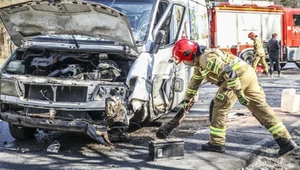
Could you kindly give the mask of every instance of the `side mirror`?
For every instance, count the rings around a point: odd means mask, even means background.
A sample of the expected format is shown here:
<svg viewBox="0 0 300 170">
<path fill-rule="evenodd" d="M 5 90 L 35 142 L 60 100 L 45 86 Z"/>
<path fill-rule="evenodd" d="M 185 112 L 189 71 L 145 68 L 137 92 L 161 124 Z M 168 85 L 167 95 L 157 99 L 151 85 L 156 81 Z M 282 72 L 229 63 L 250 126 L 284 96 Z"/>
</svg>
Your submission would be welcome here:
<svg viewBox="0 0 300 170">
<path fill-rule="evenodd" d="M 157 33 L 157 34 L 154 40 L 155 41 L 151 43 L 150 52 L 150 53 L 155 54 L 158 52 L 159 48 L 160 47 L 164 37 L 165 37 L 165 31 L 161 30 Z"/>
</svg>

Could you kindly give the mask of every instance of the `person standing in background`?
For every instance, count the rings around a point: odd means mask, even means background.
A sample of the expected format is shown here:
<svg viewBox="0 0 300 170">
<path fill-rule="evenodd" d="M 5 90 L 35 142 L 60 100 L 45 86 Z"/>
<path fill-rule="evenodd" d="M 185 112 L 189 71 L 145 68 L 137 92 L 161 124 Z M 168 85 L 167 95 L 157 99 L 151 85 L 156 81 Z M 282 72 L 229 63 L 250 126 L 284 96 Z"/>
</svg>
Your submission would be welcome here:
<svg viewBox="0 0 300 170">
<path fill-rule="evenodd" d="M 254 32 L 250 32 L 248 35 L 248 39 L 249 37 L 252 41 L 253 40 L 254 47 L 253 56 L 254 54 L 254 59 L 252 65 L 253 63 L 253 67 L 256 72 L 257 69 L 257 65 L 260 63 L 262 66 L 264 70 L 264 72 L 267 76 L 268 74 L 268 66 L 265 59 L 265 53 L 262 43 L 258 40 L 257 36 Z"/>
<path fill-rule="evenodd" d="M 279 57 L 280 47 L 279 43 L 277 39 L 277 34 L 275 33 L 273 33 L 271 38 L 268 43 L 267 50 L 269 55 L 270 67 L 270 76 L 273 77 L 274 61 L 278 72 L 278 77 L 280 77 L 280 69 L 281 71 L 280 66 Z"/>
</svg>

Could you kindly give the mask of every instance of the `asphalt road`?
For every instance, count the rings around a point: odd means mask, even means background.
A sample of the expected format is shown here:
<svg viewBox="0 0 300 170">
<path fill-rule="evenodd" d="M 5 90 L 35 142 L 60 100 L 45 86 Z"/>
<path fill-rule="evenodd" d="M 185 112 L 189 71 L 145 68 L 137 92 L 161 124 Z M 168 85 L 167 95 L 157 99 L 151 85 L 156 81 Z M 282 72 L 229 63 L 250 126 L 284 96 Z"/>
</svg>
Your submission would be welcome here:
<svg viewBox="0 0 300 170">
<path fill-rule="evenodd" d="M 184 159 L 152 162 L 148 160 L 148 145 L 138 143 L 123 145 L 113 149 L 105 147 L 96 143 L 86 135 L 61 132 L 50 132 L 48 133 L 40 132 L 36 134 L 36 138 L 31 140 L 22 142 L 16 141 L 10 136 L 6 122 L 0 121 L 0 169 L 64 169 L 123 169 L 137 170 L 144 169 L 206 169 L 220 169 L 224 170 L 229 169 L 240 169 L 246 166 L 255 155 L 255 153 L 262 151 L 261 147 L 267 147 L 274 143 L 270 134 L 249 113 L 244 107 L 237 103 L 232 111 L 229 115 L 227 135 L 227 149 L 224 154 L 205 152 L 200 149 L 201 145 L 207 142 L 209 131 L 208 126 L 196 126 L 196 132 L 190 136 L 184 137 L 185 145 L 185 154 Z M 282 90 L 286 88 L 295 88 L 300 95 L 299 77 L 300 70 L 292 64 L 288 64 L 284 69 L 282 78 L 260 77 L 260 81 L 265 91 L 267 97 L 267 101 L 281 117 L 291 132 L 297 126 L 299 126 L 300 114 L 286 114 L 279 111 Z M 199 103 L 195 104 L 188 118 L 184 121 L 189 121 L 196 117 L 203 117 L 203 119 L 207 119 L 208 104 L 215 94 L 216 87 L 208 84 L 201 88 Z M 47 145 L 56 140 L 62 145 L 58 154 L 46 152 Z M 152 127 L 152 130 L 145 132 L 150 133 L 154 133 L 157 127 Z M 245 115 L 239 116 L 235 115 L 235 113 L 242 113 Z M 142 140 L 149 141 L 153 139 L 149 137 Z"/>
</svg>

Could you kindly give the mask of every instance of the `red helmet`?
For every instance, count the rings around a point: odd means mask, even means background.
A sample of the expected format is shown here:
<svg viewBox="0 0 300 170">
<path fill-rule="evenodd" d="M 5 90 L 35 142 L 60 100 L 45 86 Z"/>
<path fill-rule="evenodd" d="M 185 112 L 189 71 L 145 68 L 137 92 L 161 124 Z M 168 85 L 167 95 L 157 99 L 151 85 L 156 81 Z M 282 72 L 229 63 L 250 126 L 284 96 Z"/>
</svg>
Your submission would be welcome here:
<svg viewBox="0 0 300 170">
<path fill-rule="evenodd" d="M 248 35 L 248 38 L 255 38 L 257 36 L 254 32 L 250 32 Z"/>
<path fill-rule="evenodd" d="M 178 62 L 176 63 L 180 63 L 181 61 L 185 61 L 192 62 L 194 59 L 197 51 L 198 45 L 196 42 L 191 41 L 188 39 L 182 39 L 178 41 L 174 44 L 172 55 Z"/>
</svg>

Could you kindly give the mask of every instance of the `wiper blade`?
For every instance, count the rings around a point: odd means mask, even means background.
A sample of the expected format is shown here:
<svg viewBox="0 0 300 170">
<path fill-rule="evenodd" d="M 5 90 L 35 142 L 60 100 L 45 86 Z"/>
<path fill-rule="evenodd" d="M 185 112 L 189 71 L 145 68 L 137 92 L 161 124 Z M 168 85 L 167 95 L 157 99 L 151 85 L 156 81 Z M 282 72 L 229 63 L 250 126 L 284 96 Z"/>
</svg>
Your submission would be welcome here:
<svg viewBox="0 0 300 170">
<path fill-rule="evenodd" d="M 78 50 L 79 47 L 78 43 L 74 35 L 72 35 L 72 37 L 74 41 L 76 47 Z"/>
<path fill-rule="evenodd" d="M 115 2 L 115 0 L 113 0 L 113 1 L 110 6 L 111 8 Z"/>
</svg>

